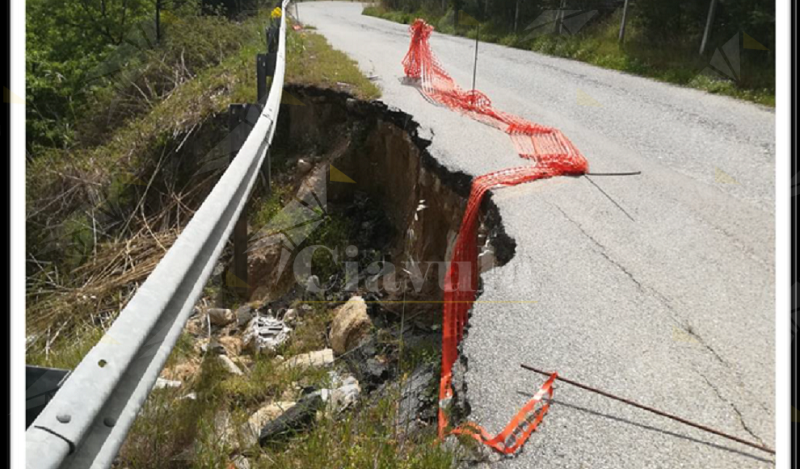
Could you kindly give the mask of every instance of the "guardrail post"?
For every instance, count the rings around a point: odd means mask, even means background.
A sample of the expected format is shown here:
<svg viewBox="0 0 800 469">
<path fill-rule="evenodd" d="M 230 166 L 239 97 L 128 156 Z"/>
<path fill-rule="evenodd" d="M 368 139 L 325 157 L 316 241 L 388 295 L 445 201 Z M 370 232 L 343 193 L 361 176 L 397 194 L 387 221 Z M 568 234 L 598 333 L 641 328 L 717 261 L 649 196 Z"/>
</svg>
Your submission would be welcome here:
<svg viewBox="0 0 800 469">
<path fill-rule="evenodd" d="M 267 83 L 267 59 L 266 54 L 257 54 L 256 61 L 257 83 L 257 100 L 260 105 L 265 105 L 268 94 Z"/>
<path fill-rule="evenodd" d="M 257 54 L 256 61 L 257 83 L 257 101 L 260 106 L 264 106 L 269 96 L 269 91 L 267 87 L 267 76 L 271 77 L 274 73 L 274 67 L 276 55 L 273 55 L 272 61 L 273 67 L 270 74 L 270 63 L 269 54 Z M 270 151 L 268 148 L 265 160 L 261 169 L 261 177 L 268 195 L 271 191 L 271 158 Z"/>
<path fill-rule="evenodd" d="M 239 298 L 245 298 L 249 295 L 248 280 L 248 272 L 247 245 L 248 241 L 247 224 L 247 202 L 235 225 L 231 235 L 233 247 L 233 262 L 232 271 L 227 276 L 226 282 Z M 232 162 L 250 132 L 249 126 L 244 124 L 248 123 L 247 114 L 249 105 L 243 104 L 230 104 L 229 109 L 229 130 L 230 158 Z"/>
<path fill-rule="evenodd" d="M 257 83 L 257 100 L 259 104 L 263 106 L 266 102 L 269 95 L 269 91 L 267 87 L 267 79 L 273 77 L 276 69 L 278 38 L 280 26 L 273 24 L 266 28 L 266 36 L 267 54 L 257 54 L 256 61 Z M 268 148 L 265 160 L 262 166 L 262 177 L 265 181 L 266 191 L 268 195 L 271 191 L 271 153 Z"/>
</svg>

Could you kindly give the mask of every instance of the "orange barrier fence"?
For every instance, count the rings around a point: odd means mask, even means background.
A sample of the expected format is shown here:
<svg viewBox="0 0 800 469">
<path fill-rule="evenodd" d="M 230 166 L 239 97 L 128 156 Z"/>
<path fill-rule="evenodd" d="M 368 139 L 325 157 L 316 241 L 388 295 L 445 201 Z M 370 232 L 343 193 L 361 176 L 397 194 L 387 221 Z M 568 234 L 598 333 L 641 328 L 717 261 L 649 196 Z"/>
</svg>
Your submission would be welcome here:
<svg viewBox="0 0 800 469">
<path fill-rule="evenodd" d="M 579 175 L 588 172 L 588 161 L 559 130 L 530 122 L 520 117 L 494 109 L 488 97 L 477 90 L 466 91 L 459 87 L 445 71 L 432 52 L 429 42 L 433 27 L 418 18 L 410 27 L 411 43 L 408 52 L 402 62 L 405 73 L 409 78 L 419 79 L 422 92 L 432 101 L 508 133 L 520 157 L 533 160 L 535 164 L 501 170 L 477 177 L 473 180 L 470 194 L 446 277 L 445 284 L 442 336 L 442 365 L 439 398 L 439 435 L 442 439 L 448 434 L 466 434 L 502 453 L 512 454 L 522 446 L 541 421 L 549 407 L 549 402 L 543 402 L 545 395 L 552 398 L 552 386 L 557 374 L 553 374 L 526 405 L 519 411 L 503 431 L 493 436 L 477 424 L 469 422 L 449 431 L 449 421 L 446 411 L 453 396 L 452 382 L 452 369 L 458 355 L 458 346 L 462 339 L 469 311 L 475 299 L 478 285 L 477 236 L 479 210 L 484 194 L 492 188 L 515 185 L 539 179 L 562 175 Z M 459 266 L 471 269 L 467 275 L 458 271 Z"/>
</svg>

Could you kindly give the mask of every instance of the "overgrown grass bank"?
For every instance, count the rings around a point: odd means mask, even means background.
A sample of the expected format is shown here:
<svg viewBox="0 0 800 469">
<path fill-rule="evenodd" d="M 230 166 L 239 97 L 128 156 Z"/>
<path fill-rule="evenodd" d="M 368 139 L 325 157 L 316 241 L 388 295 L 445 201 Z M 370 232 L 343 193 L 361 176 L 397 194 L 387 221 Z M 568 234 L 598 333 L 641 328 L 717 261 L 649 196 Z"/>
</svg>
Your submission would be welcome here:
<svg viewBox="0 0 800 469">
<path fill-rule="evenodd" d="M 763 50 L 741 50 L 739 77 L 726 77 L 709 71 L 711 55 L 702 58 L 697 52 L 698 43 L 692 38 L 687 37 L 682 40 L 673 38 L 668 42 L 648 40 L 643 31 L 634 22 L 627 25 L 625 43 L 621 46 L 618 42 L 620 14 L 617 13 L 601 20 L 591 23 L 575 35 L 542 33 L 533 34 L 520 27 L 517 34 L 506 26 L 490 21 L 481 25 L 480 40 L 581 61 L 594 65 L 706 91 L 710 93 L 725 95 L 769 106 L 775 106 L 775 67 L 764 66 Z M 417 18 L 423 18 L 441 33 L 475 38 L 476 28 L 474 24 L 454 26 L 454 16 L 452 10 L 443 16 L 424 9 L 414 11 L 392 10 L 379 5 L 364 7 L 363 14 L 409 25 Z"/>
<path fill-rule="evenodd" d="M 254 56 L 264 48 L 263 28 L 268 16 L 264 14 L 234 25 L 240 45 L 181 83 L 160 100 L 149 104 L 148 110 L 117 124 L 102 144 L 44 151 L 27 166 L 27 333 L 33 339 L 28 350 L 28 364 L 72 368 L 100 337 L 97 330 L 108 326 L 164 254 L 226 166 L 228 157 L 224 140 L 227 130 L 225 114 L 230 103 L 254 101 L 256 90 Z M 287 83 L 301 83 L 346 90 L 363 99 L 374 99 L 380 90 L 360 73 L 354 62 L 311 31 L 288 30 L 287 35 Z M 262 224 L 279 209 L 283 194 L 278 190 L 270 199 L 254 194 L 254 223 Z M 90 120 L 81 128 L 92 127 Z"/>
</svg>

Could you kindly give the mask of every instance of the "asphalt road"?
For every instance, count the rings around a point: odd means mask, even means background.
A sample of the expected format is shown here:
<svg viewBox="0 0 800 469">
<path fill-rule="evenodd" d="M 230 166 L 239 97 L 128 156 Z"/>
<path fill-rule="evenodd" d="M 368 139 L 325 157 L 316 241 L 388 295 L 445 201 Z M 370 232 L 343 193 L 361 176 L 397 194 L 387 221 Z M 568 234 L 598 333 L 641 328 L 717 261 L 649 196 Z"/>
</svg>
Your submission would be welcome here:
<svg viewBox="0 0 800 469">
<path fill-rule="evenodd" d="M 512 262 L 483 274 L 485 290 L 472 314 L 463 353 L 468 357 L 467 385 L 473 420 L 498 432 L 545 379 L 520 369 L 519 363 L 531 364 L 749 439 L 774 446 L 774 334 L 774 111 L 761 107 L 566 60 L 489 44 L 480 44 L 477 87 L 492 99 L 495 107 L 562 130 L 588 158 L 591 172 L 642 171 L 641 176 L 559 178 L 493 191 L 507 231 L 518 243 Z M 560 383 L 550 413 L 517 458 L 491 460 L 498 467 L 638 468 L 647 467 L 770 467 L 773 459 L 764 453 L 600 397 Z M 406 26 L 360 15 L 360 3 L 312 2 L 299 4 L 300 21 L 315 26 L 335 47 L 348 53 L 382 87 L 383 101 L 413 115 L 432 139 L 431 153 L 448 167 L 475 175 L 523 164 L 505 134 L 427 102 L 414 87 L 404 84 L 401 62 L 410 41 Z M 474 41 L 434 33 L 431 46 L 453 78 L 467 88 L 471 82 Z"/>
</svg>

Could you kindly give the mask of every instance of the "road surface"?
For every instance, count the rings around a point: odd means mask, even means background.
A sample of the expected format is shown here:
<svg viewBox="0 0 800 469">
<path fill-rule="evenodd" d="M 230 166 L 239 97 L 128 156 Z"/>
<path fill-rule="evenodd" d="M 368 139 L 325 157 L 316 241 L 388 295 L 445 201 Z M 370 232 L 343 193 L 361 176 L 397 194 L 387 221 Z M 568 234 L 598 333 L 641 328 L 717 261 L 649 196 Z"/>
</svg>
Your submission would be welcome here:
<svg viewBox="0 0 800 469">
<path fill-rule="evenodd" d="M 476 87 L 491 98 L 495 107 L 562 130 L 587 157 L 592 172 L 642 171 L 641 176 L 559 178 L 493 191 L 507 232 L 518 243 L 511 262 L 482 275 L 486 289 L 473 310 L 463 352 L 468 359 L 467 384 L 472 419 L 496 433 L 545 379 L 518 368 L 525 362 L 755 441 L 774 446 L 774 205 L 775 115 L 771 109 L 565 60 L 490 44 L 480 44 Z M 549 414 L 516 459 L 492 458 L 490 465 L 505 468 L 770 467 L 772 459 L 765 453 L 561 384 Z M 299 19 L 317 28 L 333 46 L 354 58 L 366 75 L 376 77 L 386 103 L 413 115 L 432 140 L 431 153 L 449 168 L 477 175 L 522 164 L 506 134 L 427 102 L 415 87 L 404 84 L 401 62 L 410 42 L 406 26 L 360 15 L 362 4 L 342 2 L 300 2 Z M 430 43 L 446 69 L 464 87 L 471 86 L 474 40 L 434 34 Z"/>
</svg>

